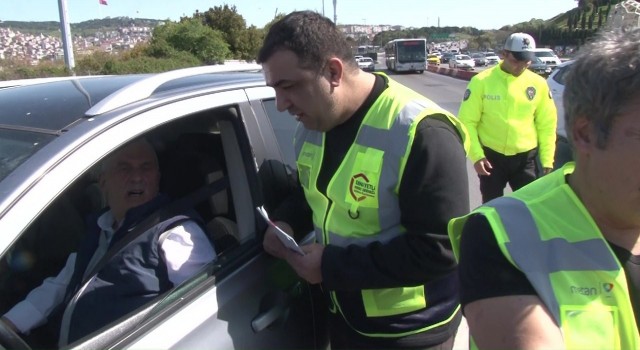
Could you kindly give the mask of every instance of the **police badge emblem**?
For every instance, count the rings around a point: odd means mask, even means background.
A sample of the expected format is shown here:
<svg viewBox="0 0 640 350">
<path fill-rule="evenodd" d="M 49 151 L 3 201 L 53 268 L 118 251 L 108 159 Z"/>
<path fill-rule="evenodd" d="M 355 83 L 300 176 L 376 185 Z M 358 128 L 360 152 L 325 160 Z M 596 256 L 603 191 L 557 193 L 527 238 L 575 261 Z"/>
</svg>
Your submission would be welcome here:
<svg viewBox="0 0 640 350">
<path fill-rule="evenodd" d="M 471 92 L 470 89 L 466 89 L 466 90 L 463 97 L 463 101 L 467 101 L 470 96 Z"/>
<path fill-rule="evenodd" d="M 526 90 L 526 94 L 528 98 L 530 101 L 533 100 L 536 94 L 536 89 L 533 87 L 528 87 Z"/>
</svg>

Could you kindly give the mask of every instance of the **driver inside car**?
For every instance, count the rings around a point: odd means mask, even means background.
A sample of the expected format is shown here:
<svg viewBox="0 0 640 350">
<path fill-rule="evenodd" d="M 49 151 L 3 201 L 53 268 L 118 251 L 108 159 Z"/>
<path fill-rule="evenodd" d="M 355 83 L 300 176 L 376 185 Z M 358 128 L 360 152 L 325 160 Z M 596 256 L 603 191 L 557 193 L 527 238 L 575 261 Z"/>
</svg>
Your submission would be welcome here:
<svg viewBox="0 0 640 350">
<path fill-rule="evenodd" d="M 100 166 L 99 185 L 108 206 L 89 222 L 89 229 L 77 252 L 70 254 L 64 267 L 57 276 L 48 278 L 0 318 L 3 323 L 17 333 L 26 334 L 46 323 L 59 331 L 58 340 L 60 346 L 73 342 L 95 331 L 143 305 L 192 276 L 217 257 L 212 244 L 202 228 L 201 220 L 195 212 L 189 211 L 153 225 L 126 244 L 117 245 L 126 240 L 129 233 L 146 218 L 171 201 L 166 195 L 159 193 L 160 173 L 157 155 L 152 145 L 143 137 L 126 144 L 106 158 Z M 54 344 L 38 344 L 38 346 L 51 346 Z M 73 300 L 70 308 L 66 306 Z"/>
</svg>

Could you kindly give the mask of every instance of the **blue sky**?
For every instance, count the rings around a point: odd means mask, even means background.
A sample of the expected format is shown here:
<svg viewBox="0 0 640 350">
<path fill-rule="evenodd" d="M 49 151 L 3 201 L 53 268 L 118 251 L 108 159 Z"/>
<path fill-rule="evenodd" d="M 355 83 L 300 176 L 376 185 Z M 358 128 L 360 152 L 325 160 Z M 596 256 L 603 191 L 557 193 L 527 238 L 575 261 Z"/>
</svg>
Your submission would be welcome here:
<svg viewBox="0 0 640 350">
<path fill-rule="evenodd" d="M 546 20 L 577 6 L 576 0 L 538 0 L 532 1 L 502 0 L 337 0 L 337 24 L 384 24 L 420 27 L 427 26 L 437 26 L 439 21 L 441 26 L 471 26 L 480 29 L 494 29 L 536 18 Z M 204 11 L 215 6 L 227 5 L 235 5 L 238 12 L 246 21 L 248 25 L 263 26 L 272 19 L 275 14 L 307 9 L 318 11 L 333 19 L 333 0 L 239 0 L 225 1 L 203 0 L 107 0 L 108 5 L 99 5 L 99 0 L 66 0 L 70 24 L 97 18 L 121 16 L 177 20 L 182 16 L 192 16 L 195 10 Z M 59 21 L 58 0 L 0 0 L 0 20 L 35 21 Z M 396 4 L 400 6 L 391 8 L 381 4 Z"/>
</svg>

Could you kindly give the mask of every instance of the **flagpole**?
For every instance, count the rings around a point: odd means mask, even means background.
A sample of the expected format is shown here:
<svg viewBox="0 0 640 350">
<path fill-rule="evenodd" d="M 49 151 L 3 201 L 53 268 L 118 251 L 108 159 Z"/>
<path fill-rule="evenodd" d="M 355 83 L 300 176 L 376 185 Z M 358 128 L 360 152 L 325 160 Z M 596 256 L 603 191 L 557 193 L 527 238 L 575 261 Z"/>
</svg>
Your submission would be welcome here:
<svg viewBox="0 0 640 350">
<path fill-rule="evenodd" d="M 65 64 L 68 69 L 72 72 L 75 66 L 72 44 L 70 28 L 68 21 L 66 0 L 58 0 L 59 5 L 60 25 L 63 48 Z"/>
</svg>

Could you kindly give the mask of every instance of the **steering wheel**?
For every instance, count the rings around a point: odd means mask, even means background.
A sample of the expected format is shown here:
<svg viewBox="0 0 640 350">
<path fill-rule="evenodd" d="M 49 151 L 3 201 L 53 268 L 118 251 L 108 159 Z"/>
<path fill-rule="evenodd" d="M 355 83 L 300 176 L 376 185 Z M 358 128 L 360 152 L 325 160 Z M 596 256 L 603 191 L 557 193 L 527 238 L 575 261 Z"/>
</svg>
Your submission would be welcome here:
<svg viewBox="0 0 640 350">
<path fill-rule="evenodd" d="M 7 349 L 16 350 L 31 350 L 31 347 L 15 332 L 7 325 L 4 321 L 0 320 L 0 345 Z"/>
</svg>

